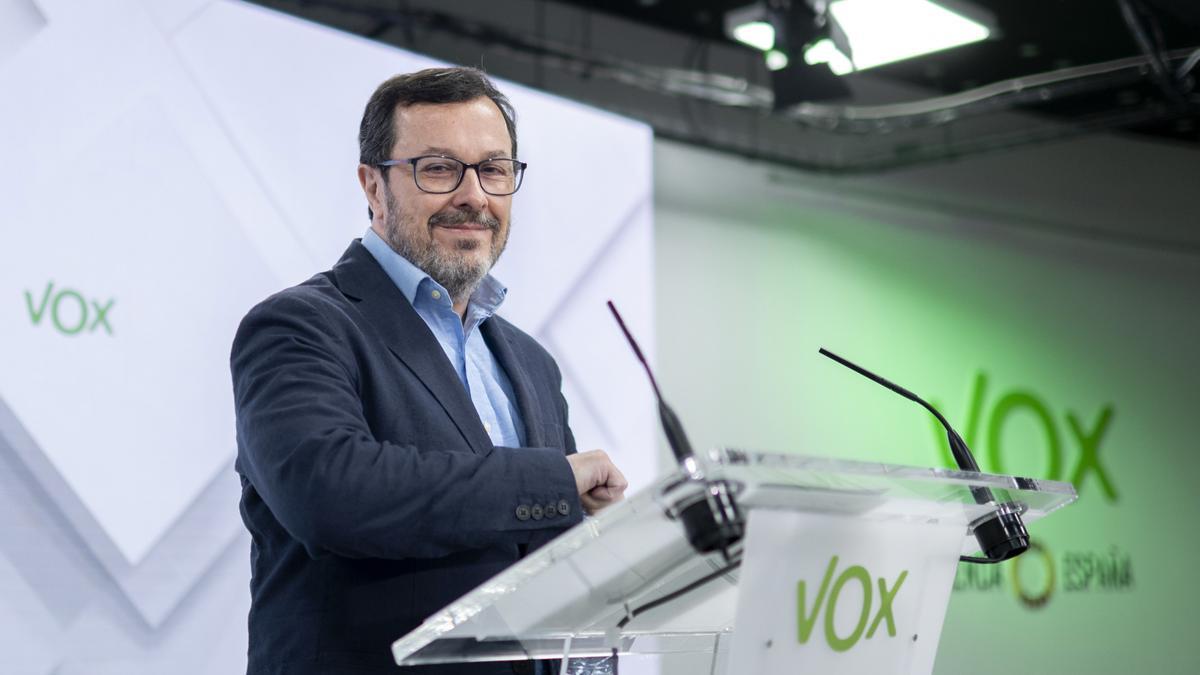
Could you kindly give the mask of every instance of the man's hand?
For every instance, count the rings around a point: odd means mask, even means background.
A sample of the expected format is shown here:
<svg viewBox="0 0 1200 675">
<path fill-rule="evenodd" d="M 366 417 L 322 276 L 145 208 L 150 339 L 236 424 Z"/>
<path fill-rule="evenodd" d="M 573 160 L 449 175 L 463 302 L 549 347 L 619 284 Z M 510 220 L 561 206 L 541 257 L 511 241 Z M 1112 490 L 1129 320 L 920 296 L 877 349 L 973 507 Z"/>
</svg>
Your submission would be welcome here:
<svg viewBox="0 0 1200 675">
<path fill-rule="evenodd" d="M 621 500 L 628 483 L 623 475 L 601 449 L 567 455 L 567 459 L 574 474 L 578 492 L 584 509 L 588 514 L 592 514 L 611 504 Z"/>
</svg>

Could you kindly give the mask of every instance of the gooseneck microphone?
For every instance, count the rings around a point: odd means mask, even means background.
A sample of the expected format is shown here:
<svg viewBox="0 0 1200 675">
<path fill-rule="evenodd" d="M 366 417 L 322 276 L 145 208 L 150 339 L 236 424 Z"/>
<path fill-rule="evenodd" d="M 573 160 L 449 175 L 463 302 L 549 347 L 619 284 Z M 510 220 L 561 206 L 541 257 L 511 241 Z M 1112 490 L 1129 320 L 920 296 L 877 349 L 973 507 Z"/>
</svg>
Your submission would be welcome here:
<svg viewBox="0 0 1200 675">
<path fill-rule="evenodd" d="M 998 504 L 990 488 L 973 486 L 971 491 L 977 503 L 995 505 L 995 509 L 970 524 L 985 557 L 960 556 L 960 561 L 984 564 L 998 563 L 1024 553 L 1029 547 L 1029 537 L 1021 517 L 1022 509 L 1019 505 L 1011 503 Z M 946 431 L 950 450 L 960 470 L 980 473 L 978 465 L 967 445 L 939 411 L 916 394 L 821 347 L 819 353 L 908 399 L 917 403 L 933 414 Z"/>
<path fill-rule="evenodd" d="M 919 404 L 931 412 L 946 430 L 950 449 L 959 468 L 966 471 L 979 472 L 979 468 L 972 454 L 964 442 L 938 410 L 930 404 L 912 392 L 845 359 L 821 347 L 819 353 L 895 392 L 906 398 Z"/>
<path fill-rule="evenodd" d="M 649 378 L 657 401 L 659 416 L 665 436 L 676 460 L 687 479 L 704 483 L 702 497 L 679 507 L 679 516 L 690 544 L 698 553 L 723 552 L 728 559 L 730 547 L 742 538 L 745 523 L 729 485 L 724 481 L 707 481 L 695 459 L 691 445 L 676 414 L 663 398 L 655 377 L 643 353 L 611 300 L 607 305 Z"/>
<path fill-rule="evenodd" d="M 649 365 L 638 344 L 627 327 L 611 299 L 607 305 L 648 376 L 656 398 L 661 423 L 669 445 L 677 462 L 684 468 L 688 461 L 695 456 L 688 439 L 676 414 L 664 400 L 655 377 Z"/>
</svg>

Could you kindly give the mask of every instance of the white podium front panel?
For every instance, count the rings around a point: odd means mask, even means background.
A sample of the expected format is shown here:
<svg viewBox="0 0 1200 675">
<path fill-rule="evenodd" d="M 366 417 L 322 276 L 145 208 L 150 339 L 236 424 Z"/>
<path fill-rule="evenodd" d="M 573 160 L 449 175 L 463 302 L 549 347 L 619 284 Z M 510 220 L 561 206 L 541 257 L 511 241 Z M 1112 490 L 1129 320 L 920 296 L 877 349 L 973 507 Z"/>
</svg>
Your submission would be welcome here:
<svg viewBox="0 0 1200 675">
<path fill-rule="evenodd" d="M 748 519 L 731 662 L 738 664 L 738 671 L 763 675 L 791 675 L 795 673 L 871 673 L 875 675 L 927 675 L 931 673 L 956 570 L 963 526 L 948 520 L 866 520 L 847 515 L 756 508 Z"/>
</svg>

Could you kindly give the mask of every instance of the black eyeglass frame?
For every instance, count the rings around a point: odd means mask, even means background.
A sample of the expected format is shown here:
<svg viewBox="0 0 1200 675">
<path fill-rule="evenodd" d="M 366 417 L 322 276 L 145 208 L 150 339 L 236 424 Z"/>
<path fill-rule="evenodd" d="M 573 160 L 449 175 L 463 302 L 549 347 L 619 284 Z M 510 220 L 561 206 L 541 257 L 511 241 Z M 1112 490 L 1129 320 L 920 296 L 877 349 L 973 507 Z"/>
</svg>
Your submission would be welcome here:
<svg viewBox="0 0 1200 675">
<path fill-rule="evenodd" d="M 481 189 L 486 193 L 493 196 L 509 196 L 516 193 L 523 183 L 524 172 L 529 164 L 511 158 L 501 157 L 489 158 L 478 163 L 470 164 L 456 158 L 442 155 L 424 155 L 416 157 L 403 159 L 387 160 L 377 163 L 378 167 L 385 169 L 406 164 L 411 165 L 414 184 L 423 192 L 431 194 L 450 194 L 460 187 L 468 169 L 475 170 Z M 424 159 L 443 159 L 459 163 L 463 167 L 454 186 L 448 189 L 439 191 L 429 190 L 421 186 L 417 176 L 417 162 Z M 485 163 L 497 161 L 511 161 L 518 167 L 516 184 L 512 192 L 498 193 L 490 191 L 485 185 L 479 174 L 479 167 Z"/>
</svg>

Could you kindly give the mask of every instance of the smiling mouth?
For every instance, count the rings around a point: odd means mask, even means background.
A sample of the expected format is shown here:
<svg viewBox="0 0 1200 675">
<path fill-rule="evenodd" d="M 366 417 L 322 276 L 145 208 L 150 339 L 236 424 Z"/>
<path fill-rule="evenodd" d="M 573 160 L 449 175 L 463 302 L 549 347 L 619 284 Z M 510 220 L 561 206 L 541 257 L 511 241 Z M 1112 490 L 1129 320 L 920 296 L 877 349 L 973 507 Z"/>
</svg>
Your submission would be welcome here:
<svg viewBox="0 0 1200 675">
<path fill-rule="evenodd" d="M 463 232 L 478 231 L 485 231 L 498 232 L 500 225 L 498 220 L 483 212 L 463 209 L 461 210 L 439 213 L 431 217 L 428 222 L 431 228 L 438 227 L 453 231 Z"/>
</svg>

